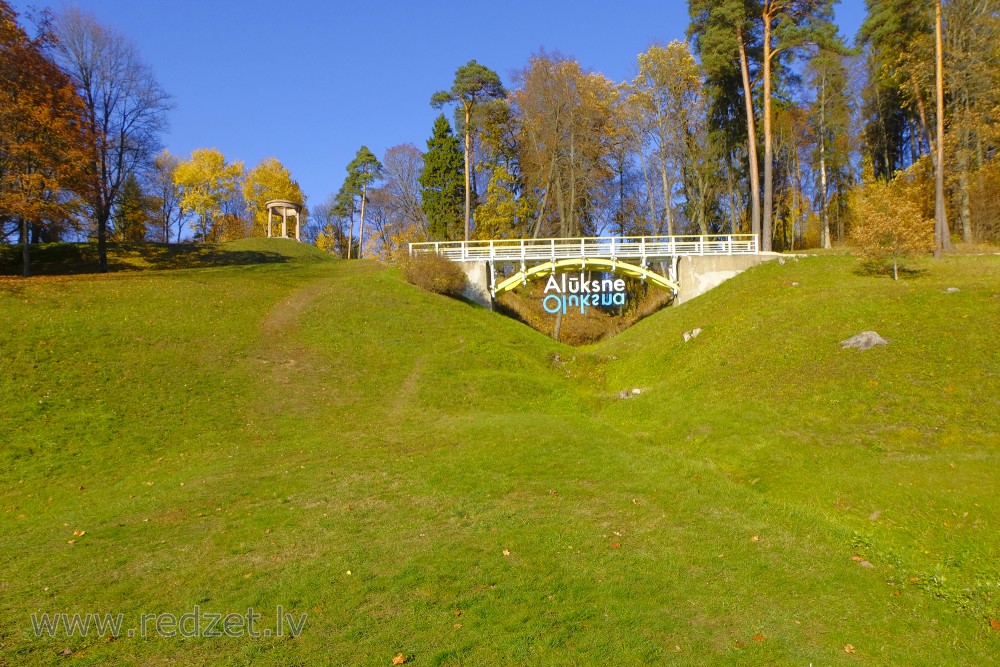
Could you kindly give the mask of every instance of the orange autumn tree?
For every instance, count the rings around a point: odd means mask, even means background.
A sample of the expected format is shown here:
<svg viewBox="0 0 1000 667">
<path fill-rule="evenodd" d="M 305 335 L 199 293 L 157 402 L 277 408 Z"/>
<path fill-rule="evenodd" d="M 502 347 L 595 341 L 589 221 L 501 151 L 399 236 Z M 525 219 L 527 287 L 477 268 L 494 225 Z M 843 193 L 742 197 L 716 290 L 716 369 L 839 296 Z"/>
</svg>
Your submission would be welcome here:
<svg viewBox="0 0 1000 667">
<path fill-rule="evenodd" d="M 866 182 L 854 189 L 850 198 L 850 209 L 853 219 L 850 238 L 859 254 L 873 267 L 891 265 L 893 279 L 898 280 L 900 263 L 906 258 L 928 253 L 934 248 L 934 220 L 927 216 L 924 191 L 929 180 L 926 175 L 927 161 L 923 160 L 901 172 L 890 182 L 873 178 L 870 162 L 865 165 Z"/>
<path fill-rule="evenodd" d="M 38 36 L 30 38 L 17 22 L 17 14 L 5 0 L 0 0 L 0 216 L 19 225 L 23 251 L 23 275 L 30 275 L 29 243 L 33 232 L 66 219 L 75 213 L 86 186 L 87 166 L 92 164 L 88 147 L 91 143 L 84 118 L 85 106 L 69 78 L 45 56 L 45 49 L 53 43 L 51 34 L 43 27 Z"/>
</svg>

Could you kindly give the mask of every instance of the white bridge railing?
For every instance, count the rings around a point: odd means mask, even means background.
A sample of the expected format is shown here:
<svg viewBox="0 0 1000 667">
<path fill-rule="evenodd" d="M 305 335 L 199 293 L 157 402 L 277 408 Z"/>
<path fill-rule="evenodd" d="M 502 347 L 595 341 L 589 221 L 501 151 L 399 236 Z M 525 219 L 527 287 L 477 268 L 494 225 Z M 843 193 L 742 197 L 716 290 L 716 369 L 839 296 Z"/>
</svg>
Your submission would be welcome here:
<svg viewBox="0 0 1000 667">
<path fill-rule="evenodd" d="M 649 259 L 679 256 L 726 255 L 758 254 L 757 236 L 751 234 L 735 235 L 683 235 L 663 236 L 526 239 L 426 242 L 409 244 L 409 254 L 436 253 L 449 260 L 458 262 L 467 261 L 517 262 L 588 258 L 624 259 L 629 258 Z"/>
</svg>

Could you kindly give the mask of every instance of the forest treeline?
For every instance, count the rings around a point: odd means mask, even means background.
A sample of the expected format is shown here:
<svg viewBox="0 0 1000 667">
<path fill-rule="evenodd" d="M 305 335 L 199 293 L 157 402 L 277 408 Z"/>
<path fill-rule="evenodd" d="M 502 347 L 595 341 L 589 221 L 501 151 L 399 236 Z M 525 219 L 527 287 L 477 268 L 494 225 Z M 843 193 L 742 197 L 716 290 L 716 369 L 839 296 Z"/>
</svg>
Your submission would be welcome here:
<svg viewBox="0 0 1000 667">
<path fill-rule="evenodd" d="M 876 234 L 863 229 L 877 202 L 906 201 L 885 211 L 879 230 L 935 224 L 935 177 L 940 163 L 947 238 L 971 244 L 1000 241 L 1000 0 L 866 0 L 867 16 L 849 45 L 833 23 L 833 0 L 690 0 L 687 40 L 652 46 L 638 56 L 633 80 L 616 82 L 557 52 L 539 52 L 506 80 L 475 59 L 442 76 L 442 90 L 428 93 L 428 103 L 441 110 L 425 142 L 392 146 L 379 158 L 362 145 L 327 200 L 310 207 L 304 236 L 330 252 L 346 257 L 392 256 L 409 241 L 599 235 L 756 233 L 764 250 L 831 246 Z M 249 170 L 213 149 L 197 150 L 185 160 L 162 150 L 159 140 L 171 103 L 131 41 L 76 9 L 37 16 L 30 36 L 11 7 L 0 0 L 2 43 L 0 121 L 0 241 L 23 243 L 27 270 L 29 243 L 83 237 L 97 241 L 103 265 L 107 241 L 221 240 L 265 233 L 264 201 L 279 198 L 305 203 L 301 189 L 281 162 L 271 157 Z M 936 11 L 941 25 L 943 94 L 936 92 Z"/>
</svg>

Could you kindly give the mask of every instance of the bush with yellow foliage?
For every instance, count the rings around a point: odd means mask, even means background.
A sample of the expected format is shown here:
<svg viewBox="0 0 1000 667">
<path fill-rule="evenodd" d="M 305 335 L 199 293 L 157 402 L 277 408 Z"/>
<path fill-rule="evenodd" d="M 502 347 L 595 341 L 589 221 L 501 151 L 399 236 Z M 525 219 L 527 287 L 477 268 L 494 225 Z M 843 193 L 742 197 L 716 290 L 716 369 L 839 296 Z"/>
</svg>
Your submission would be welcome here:
<svg viewBox="0 0 1000 667">
<path fill-rule="evenodd" d="M 919 163 L 895 177 L 892 181 L 871 180 L 856 188 L 850 198 L 850 208 L 853 221 L 850 238 L 858 253 L 872 265 L 886 267 L 891 264 L 893 279 L 897 280 L 902 259 L 933 251 L 934 221 L 926 214 L 925 187 L 922 177 L 923 164 Z"/>
</svg>

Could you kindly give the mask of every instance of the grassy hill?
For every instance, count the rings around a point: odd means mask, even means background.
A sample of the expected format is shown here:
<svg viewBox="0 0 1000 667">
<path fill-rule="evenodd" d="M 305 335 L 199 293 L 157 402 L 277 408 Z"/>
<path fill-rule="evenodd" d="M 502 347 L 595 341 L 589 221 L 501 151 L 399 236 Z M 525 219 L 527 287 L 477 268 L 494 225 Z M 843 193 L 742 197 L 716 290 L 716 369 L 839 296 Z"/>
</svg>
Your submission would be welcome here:
<svg viewBox="0 0 1000 667">
<path fill-rule="evenodd" d="M 922 266 L 923 273 L 900 284 L 861 274 L 849 256 L 818 257 L 759 267 L 678 308 L 663 311 L 597 348 L 570 349 L 498 314 L 417 290 L 377 263 L 327 261 L 302 247 L 258 240 L 186 269 L 0 282 L 0 580 L 0 664 L 388 664 L 401 652 L 412 665 L 613 664 L 989 664 L 999 653 L 1000 525 L 993 510 L 1000 453 L 1000 261 L 994 257 L 956 257 Z M 245 613 L 249 606 L 262 615 L 257 628 L 274 630 L 277 606 L 306 623 L 298 637 L 163 637 L 101 637 L 33 636 L 31 613 L 122 613 L 122 632 L 139 628 L 141 614 Z M 837 341 L 870 328 L 891 340 L 888 348 L 841 350 Z M 698 327 L 702 335 L 684 344 L 682 333 Z"/>
</svg>

